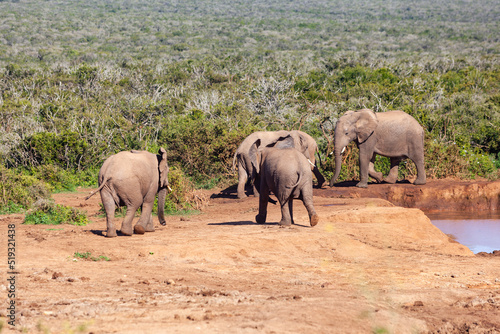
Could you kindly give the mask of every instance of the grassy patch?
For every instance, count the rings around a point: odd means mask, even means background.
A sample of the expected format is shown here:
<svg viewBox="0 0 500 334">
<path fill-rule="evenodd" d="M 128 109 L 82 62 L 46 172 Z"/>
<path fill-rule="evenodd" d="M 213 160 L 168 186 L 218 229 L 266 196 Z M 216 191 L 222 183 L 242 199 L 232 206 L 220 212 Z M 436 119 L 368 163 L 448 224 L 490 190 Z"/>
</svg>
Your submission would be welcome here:
<svg viewBox="0 0 500 334">
<path fill-rule="evenodd" d="M 110 261 L 109 257 L 101 255 L 97 256 L 93 256 L 92 257 L 91 252 L 75 252 L 73 256 L 75 259 L 79 259 L 93 261 Z"/>
<path fill-rule="evenodd" d="M 82 226 L 89 224 L 86 214 L 77 209 L 53 203 L 52 201 L 42 201 L 33 209 L 29 210 L 25 215 L 24 224 L 31 225 L 51 225 L 68 224 Z"/>
</svg>

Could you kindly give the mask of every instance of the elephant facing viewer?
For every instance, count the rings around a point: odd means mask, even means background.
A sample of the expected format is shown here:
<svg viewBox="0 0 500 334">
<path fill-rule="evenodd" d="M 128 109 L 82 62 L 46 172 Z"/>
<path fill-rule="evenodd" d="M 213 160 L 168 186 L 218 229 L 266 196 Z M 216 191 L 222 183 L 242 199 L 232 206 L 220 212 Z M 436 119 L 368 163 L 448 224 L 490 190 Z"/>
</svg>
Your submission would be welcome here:
<svg viewBox="0 0 500 334">
<path fill-rule="evenodd" d="M 87 199 L 99 191 L 106 214 L 107 224 L 107 237 L 117 237 L 114 221 L 115 207 L 127 206 L 126 215 L 122 223 L 121 233 L 125 235 L 139 234 L 155 231 L 152 216 L 152 211 L 156 195 L 158 192 L 158 217 L 161 225 L 166 225 L 164 214 L 164 206 L 168 185 L 168 176 L 169 168 L 167 162 L 167 153 L 164 148 L 160 148 L 158 155 L 145 151 L 123 151 L 111 156 L 103 163 L 98 176 L 99 188 L 90 194 Z M 133 229 L 132 222 L 136 211 L 141 206 L 141 216 Z"/>
<path fill-rule="evenodd" d="M 384 181 L 390 183 L 397 182 L 399 162 L 408 157 L 415 163 L 417 170 L 417 178 L 413 184 L 422 185 L 426 183 L 426 178 L 424 166 L 424 130 L 414 118 L 402 111 L 392 111 L 376 113 L 369 109 L 364 109 L 356 111 L 348 111 L 337 121 L 334 138 L 335 172 L 334 176 L 330 181 L 330 187 L 334 184 L 340 173 L 342 159 L 341 155 L 344 149 L 351 141 L 355 141 L 359 149 L 360 182 L 356 185 L 363 188 L 367 186 L 369 175 L 379 182 Z M 376 172 L 374 168 L 374 162 L 377 154 L 382 156 L 389 157 L 391 162 L 391 168 L 388 175 L 384 180 L 382 172 Z"/>
<path fill-rule="evenodd" d="M 250 150 L 250 158 L 257 175 L 256 180 L 256 185 L 260 194 L 259 203 L 259 213 L 256 217 L 256 222 L 262 224 L 266 222 L 268 201 L 270 192 L 275 194 L 280 204 L 282 217 L 279 223 L 281 225 L 290 225 L 294 223 L 293 216 L 293 199 L 297 198 L 302 200 L 309 214 L 310 225 L 314 226 L 318 223 L 319 219 L 313 205 L 313 197 L 312 176 L 310 163 L 306 157 L 294 147 L 294 142 L 293 137 L 289 136 L 283 140 L 279 142 L 273 147 L 261 147 L 258 139 L 252 146 Z"/>
</svg>

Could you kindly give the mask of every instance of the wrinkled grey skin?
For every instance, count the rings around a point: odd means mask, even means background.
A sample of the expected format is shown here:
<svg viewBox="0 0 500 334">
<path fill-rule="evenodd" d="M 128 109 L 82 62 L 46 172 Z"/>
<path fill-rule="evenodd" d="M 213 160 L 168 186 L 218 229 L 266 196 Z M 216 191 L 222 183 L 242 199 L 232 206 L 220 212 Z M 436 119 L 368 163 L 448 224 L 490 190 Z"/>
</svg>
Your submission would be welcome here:
<svg viewBox="0 0 500 334">
<path fill-rule="evenodd" d="M 268 201 L 270 192 L 275 194 L 280 204 L 282 217 L 279 224 L 286 226 L 294 223 L 293 216 L 293 199 L 296 198 L 302 200 L 308 212 L 311 226 L 315 226 L 318 222 L 319 218 L 313 206 L 313 192 L 311 167 L 309 161 L 301 152 L 294 148 L 294 143 L 293 138 L 289 136 L 288 138 L 278 143 L 273 147 L 261 147 L 258 139 L 253 145 L 250 150 L 250 158 L 257 174 L 256 182 L 260 194 L 259 203 L 259 213 L 256 217 L 256 223 L 261 224 L 266 223 Z"/>
<path fill-rule="evenodd" d="M 426 183 L 426 178 L 424 166 L 424 130 L 414 118 L 402 111 L 391 111 L 380 113 L 375 113 L 368 108 L 356 111 L 348 111 L 338 120 L 335 130 L 334 148 L 335 160 L 335 173 L 330 182 L 331 187 L 340 174 L 342 158 L 341 154 L 343 150 L 351 141 L 355 141 L 359 149 L 360 180 L 356 187 L 367 187 L 369 175 L 379 182 L 396 183 L 399 163 L 407 157 L 415 163 L 417 170 L 417 178 L 413 184 L 422 185 Z M 377 154 L 382 156 L 389 157 L 391 161 L 391 168 L 388 175 L 384 180 L 382 173 L 374 171 L 374 162 Z"/>
<path fill-rule="evenodd" d="M 238 165 L 238 184 L 237 193 L 239 199 L 247 197 L 245 193 L 245 184 L 249 179 L 252 183 L 255 179 L 256 175 L 254 168 L 251 163 L 249 153 L 251 146 L 259 139 L 261 147 L 271 147 L 290 134 L 293 138 L 295 147 L 311 161 L 310 166 L 318 181 L 318 187 L 321 187 L 325 181 L 315 164 L 315 157 L 314 153 L 317 152 L 317 145 L 314 139 L 304 132 L 295 130 L 291 132 L 284 130 L 278 131 L 261 131 L 255 132 L 246 137 L 236 151 L 233 161 L 233 171 Z M 254 194 L 258 196 L 258 190 L 254 185 Z"/>
<path fill-rule="evenodd" d="M 313 137 L 304 132 L 297 130 L 290 131 L 290 135 L 293 139 L 295 148 L 301 152 L 310 162 L 310 167 L 316 178 L 318 183 L 318 188 L 321 188 L 324 183 L 325 183 L 325 179 L 320 172 L 316 165 L 315 157 L 315 153 L 318 152 L 318 147 L 316 142 Z"/>
<path fill-rule="evenodd" d="M 164 207 L 165 199 L 168 187 L 168 173 L 167 154 L 165 149 L 160 148 L 158 155 L 144 151 L 123 151 L 111 156 L 103 163 L 98 176 L 99 188 L 88 196 L 86 200 L 99 191 L 106 214 L 107 222 L 107 237 L 116 237 L 117 235 L 114 223 L 114 217 L 115 207 L 127 206 L 126 215 L 122 223 L 121 233 L 125 235 L 132 235 L 134 231 L 138 234 L 155 231 L 152 216 L 152 211 L 156 195 L 158 192 L 158 216 L 161 224 L 165 226 Z M 132 223 L 135 213 L 141 206 L 141 215 L 133 230 Z"/>
</svg>

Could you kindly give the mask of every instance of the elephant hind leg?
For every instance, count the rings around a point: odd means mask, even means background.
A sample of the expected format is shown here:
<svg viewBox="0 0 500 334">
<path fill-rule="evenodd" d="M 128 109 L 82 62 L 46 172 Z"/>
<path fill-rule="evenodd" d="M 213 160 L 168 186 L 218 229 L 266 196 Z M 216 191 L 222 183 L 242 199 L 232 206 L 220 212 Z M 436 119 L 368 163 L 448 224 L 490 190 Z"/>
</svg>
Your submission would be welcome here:
<svg viewBox="0 0 500 334">
<path fill-rule="evenodd" d="M 316 212 L 313 205 L 312 195 L 312 191 L 311 194 L 306 196 L 305 197 L 304 195 L 302 200 L 308 212 L 311 227 L 316 226 L 319 221 L 319 217 Z"/>
<path fill-rule="evenodd" d="M 292 214 L 291 209 L 292 211 L 293 206 L 291 202 L 293 201 L 293 198 L 288 198 L 288 199 L 282 202 L 280 201 L 282 217 L 279 223 L 279 225 L 284 226 L 290 226 L 292 223 Z"/>
<path fill-rule="evenodd" d="M 417 168 L 417 178 L 414 182 L 414 185 L 425 185 L 426 183 L 426 175 L 425 171 L 423 158 L 420 160 L 414 161 L 415 164 Z"/>
<path fill-rule="evenodd" d="M 132 223 L 136 212 L 139 207 L 139 205 L 131 205 L 131 204 L 127 206 L 127 208 L 126 215 L 122 223 L 121 232 L 122 234 L 127 236 L 131 236 L 133 233 Z"/>
<path fill-rule="evenodd" d="M 390 158 L 391 166 L 390 171 L 386 178 L 385 177 L 384 181 L 391 184 L 397 183 L 396 182 L 398 178 L 398 174 L 399 164 L 401 163 L 402 159 L 403 158 L 397 157 L 392 157 L 394 158 Z"/>
<path fill-rule="evenodd" d="M 105 191 L 101 191 L 101 200 L 103 204 L 104 209 L 106 213 L 106 224 L 107 226 L 106 237 L 116 237 L 117 235 L 115 226 L 114 222 L 115 208 L 115 202 L 112 195 L 109 192 Z"/>
<path fill-rule="evenodd" d="M 152 218 L 152 210 L 153 204 L 151 203 L 144 203 L 141 207 L 141 215 L 138 222 L 137 223 L 134 227 L 134 232 L 137 234 L 143 234 L 146 232 L 154 232 L 154 226 Z"/>
</svg>

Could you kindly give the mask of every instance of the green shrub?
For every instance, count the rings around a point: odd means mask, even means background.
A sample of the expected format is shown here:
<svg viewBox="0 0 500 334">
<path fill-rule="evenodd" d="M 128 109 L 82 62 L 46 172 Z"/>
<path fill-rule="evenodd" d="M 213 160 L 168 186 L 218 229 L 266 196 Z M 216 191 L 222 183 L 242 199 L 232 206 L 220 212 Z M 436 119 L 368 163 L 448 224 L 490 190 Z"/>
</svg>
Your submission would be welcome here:
<svg viewBox="0 0 500 334">
<path fill-rule="evenodd" d="M 54 192 L 75 191 L 78 186 L 86 187 L 97 186 L 97 179 L 98 169 L 90 168 L 80 171 L 76 171 L 69 169 L 64 169 L 56 165 L 42 165 L 32 168 L 31 172 L 33 176 L 49 184 L 52 188 Z"/>
<path fill-rule="evenodd" d="M 64 133 L 58 134 L 47 132 L 40 132 L 33 135 L 27 139 L 26 146 L 28 148 L 29 156 L 29 161 L 25 161 L 25 166 L 32 165 L 32 166 L 43 165 L 48 165 L 55 164 L 61 167 L 66 168 L 77 169 L 81 167 L 82 161 L 85 162 L 85 156 L 88 145 L 84 140 L 80 139 L 80 135 L 74 132 L 64 131 Z"/>
<path fill-rule="evenodd" d="M 196 208 L 193 196 L 194 188 L 193 184 L 184 174 L 181 169 L 175 167 L 171 167 L 168 174 L 170 189 L 171 187 L 172 191 L 168 191 L 165 202 L 165 212 L 168 214 L 174 214 L 180 211 L 187 211 L 192 210 Z M 155 205 L 155 212 L 157 212 L 157 202 Z"/>
<path fill-rule="evenodd" d="M 68 224 L 82 226 L 89 224 L 86 214 L 77 209 L 64 206 L 59 204 L 55 204 L 51 201 L 40 201 L 36 207 L 25 214 L 24 224 L 31 225 L 51 225 Z"/>
<path fill-rule="evenodd" d="M 0 212 L 9 212 L 16 211 L 18 212 L 22 209 L 28 209 L 36 201 L 50 198 L 51 187 L 46 183 L 38 179 L 19 170 L 12 169 L 8 169 L 0 164 Z"/>
</svg>

